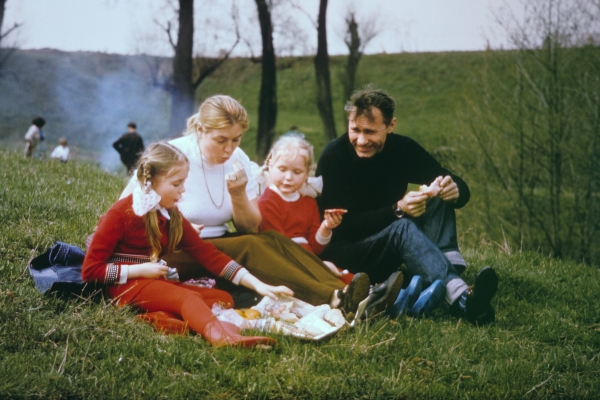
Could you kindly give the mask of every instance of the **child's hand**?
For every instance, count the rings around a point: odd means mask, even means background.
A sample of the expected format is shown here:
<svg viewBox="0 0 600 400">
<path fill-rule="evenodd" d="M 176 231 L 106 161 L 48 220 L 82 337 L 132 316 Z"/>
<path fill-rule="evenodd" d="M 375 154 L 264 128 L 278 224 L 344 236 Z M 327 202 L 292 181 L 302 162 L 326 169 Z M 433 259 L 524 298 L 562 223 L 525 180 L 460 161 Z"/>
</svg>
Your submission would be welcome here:
<svg viewBox="0 0 600 400">
<path fill-rule="evenodd" d="M 254 290 L 259 294 L 263 296 L 267 296 L 275 300 L 282 295 L 293 296 L 293 291 L 285 286 L 272 286 L 261 282 L 260 284 L 257 284 Z"/>
<path fill-rule="evenodd" d="M 343 214 L 339 213 L 327 212 L 327 210 L 324 214 L 324 218 L 325 218 L 322 224 L 327 228 L 329 229 L 333 229 L 340 225 L 342 221 L 342 218 Z"/>
<path fill-rule="evenodd" d="M 250 273 L 246 273 L 242 278 L 240 284 L 253 290 L 259 294 L 263 296 L 267 296 L 275 300 L 277 299 L 279 295 L 284 295 L 293 296 L 293 291 L 285 286 L 272 286 L 265 283 L 261 281 Z"/>
<path fill-rule="evenodd" d="M 128 279 L 141 278 L 145 278 L 154 279 L 159 278 L 167 274 L 169 269 L 167 265 L 163 265 L 158 263 L 148 262 L 149 263 L 137 264 L 129 265 L 128 274 Z"/>
<path fill-rule="evenodd" d="M 327 261 L 323 261 L 323 264 L 327 266 L 330 271 L 338 278 L 343 276 L 342 272 L 331 262 Z"/>
</svg>

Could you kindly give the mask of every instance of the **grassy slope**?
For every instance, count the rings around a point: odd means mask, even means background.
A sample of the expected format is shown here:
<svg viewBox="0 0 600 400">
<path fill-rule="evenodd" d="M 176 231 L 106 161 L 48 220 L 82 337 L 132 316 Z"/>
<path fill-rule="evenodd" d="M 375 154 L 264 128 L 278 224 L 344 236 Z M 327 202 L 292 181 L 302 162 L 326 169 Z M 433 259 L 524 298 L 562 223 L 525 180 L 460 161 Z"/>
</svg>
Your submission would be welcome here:
<svg viewBox="0 0 600 400">
<path fill-rule="evenodd" d="M 474 271 L 487 263 L 496 267 L 501 278 L 499 293 L 493 304 L 497 310 L 497 324 L 478 329 L 439 312 L 429 319 L 376 319 L 321 343 L 306 343 L 279 336 L 281 347 L 270 352 L 210 348 L 199 336 L 166 337 L 135 321 L 132 310 L 112 307 L 108 302 L 70 301 L 38 295 L 25 269 L 27 260 L 58 240 L 81 246 L 101 213 L 109 207 L 123 185 L 122 179 L 102 172 L 94 165 L 77 162 L 64 164 L 35 160 L 23 160 L 18 155 L 0 150 L 0 274 L 0 397 L 73 397 L 116 398 L 153 397 L 221 398 L 427 398 L 436 397 L 505 398 L 599 398 L 600 388 L 597 377 L 600 366 L 599 269 L 579 264 L 557 261 L 532 253 L 507 255 L 490 248 L 466 251 L 470 267 L 466 280 L 473 281 Z"/>
<path fill-rule="evenodd" d="M 48 137 L 46 151 L 51 151 L 60 136 L 65 136 L 78 150 L 78 156 L 97 158 L 112 150 L 109 145 L 123 130 L 128 120 L 136 120 L 145 139 L 152 140 L 164 136 L 168 120 L 169 101 L 164 92 L 151 86 L 149 71 L 141 57 L 122 56 L 97 53 L 69 53 L 51 50 L 19 51 L 11 64 L 18 79 L 10 75 L 0 80 L 0 146 L 20 149 L 23 135 L 32 117 L 39 114 L 49 120 L 45 130 Z M 450 144 L 449 136 L 455 117 L 454 108 L 461 102 L 462 88 L 474 69 L 483 62 L 484 53 L 425 53 L 364 56 L 361 61 L 357 77 L 358 88 L 370 83 L 387 90 L 397 99 L 398 133 L 410 135 L 431 150 Z M 279 110 L 276 131 L 283 134 L 293 124 L 298 125 L 314 144 L 317 155 L 325 144 L 321 123 L 316 107 L 314 68 L 312 58 L 286 58 L 278 60 L 278 102 Z M 251 127 L 242 145 L 250 155 L 254 154 L 261 66 L 244 59 L 233 59 L 228 61 L 198 88 L 199 101 L 215 93 L 228 93 L 240 100 L 250 113 Z M 338 134 L 345 133 L 342 91 L 342 76 L 345 57 L 331 57 L 332 87 Z"/>
</svg>

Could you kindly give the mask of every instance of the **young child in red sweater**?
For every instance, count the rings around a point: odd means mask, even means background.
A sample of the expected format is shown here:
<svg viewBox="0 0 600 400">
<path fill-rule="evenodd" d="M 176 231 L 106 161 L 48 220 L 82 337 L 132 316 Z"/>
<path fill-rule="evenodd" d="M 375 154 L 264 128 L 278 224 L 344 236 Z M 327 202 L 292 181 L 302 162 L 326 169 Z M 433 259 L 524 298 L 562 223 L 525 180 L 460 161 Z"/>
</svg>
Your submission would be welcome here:
<svg viewBox="0 0 600 400">
<path fill-rule="evenodd" d="M 304 196 L 301 192 L 308 179 L 311 166 L 313 162 L 313 146 L 300 134 L 286 134 L 278 139 L 271 149 L 266 161 L 266 166 L 270 185 L 266 188 L 258 202 L 262 217 L 261 231 L 274 230 L 286 236 L 313 253 L 317 255 L 323 252 L 331 239 L 333 229 L 341 223 L 344 210 L 326 210 L 322 223 L 320 213 L 315 199 L 310 196 Z M 352 279 L 354 274 L 344 273 L 331 262 L 323 261 L 330 271 L 348 285 Z"/>
<path fill-rule="evenodd" d="M 117 304 L 130 304 L 151 313 L 163 312 L 168 316 L 181 319 L 214 346 L 234 345 L 248 347 L 258 344 L 275 344 L 276 340 L 265 337 L 244 337 L 237 326 L 217 320 L 211 310 L 212 305 L 219 302 L 231 307 L 233 300 L 227 292 L 215 289 L 196 287 L 164 279 L 170 268 L 158 259 L 165 254 L 172 254 L 176 248 L 186 252 L 205 268 L 216 275 L 247 287 L 262 295 L 276 298 L 278 294 L 294 295 L 291 290 L 283 286 L 271 286 L 260 281 L 239 264 L 216 249 L 213 244 L 203 241 L 189 222 L 179 212 L 176 205 L 184 191 L 184 182 L 189 172 L 189 164 L 185 155 L 175 147 L 167 143 L 155 143 L 146 150 L 139 161 L 137 177 L 140 184 L 132 194 L 116 202 L 101 219 L 84 260 L 82 274 L 85 281 L 105 283 L 110 298 L 116 299 Z M 131 259 L 147 256 L 148 262 L 132 263 Z"/>
</svg>

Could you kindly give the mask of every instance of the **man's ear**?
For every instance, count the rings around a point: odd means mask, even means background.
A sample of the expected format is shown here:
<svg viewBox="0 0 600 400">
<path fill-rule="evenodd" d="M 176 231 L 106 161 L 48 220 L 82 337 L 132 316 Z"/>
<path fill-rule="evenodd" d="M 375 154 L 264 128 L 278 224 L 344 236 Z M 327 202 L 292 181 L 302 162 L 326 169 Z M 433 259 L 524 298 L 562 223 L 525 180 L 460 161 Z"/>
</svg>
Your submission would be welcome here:
<svg viewBox="0 0 600 400">
<path fill-rule="evenodd" d="M 392 134 L 394 130 L 395 124 L 396 126 L 396 121 L 397 121 L 395 117 L 393 117 L 390 123 L 387 128 L 387 134 Z"/>
</svg>

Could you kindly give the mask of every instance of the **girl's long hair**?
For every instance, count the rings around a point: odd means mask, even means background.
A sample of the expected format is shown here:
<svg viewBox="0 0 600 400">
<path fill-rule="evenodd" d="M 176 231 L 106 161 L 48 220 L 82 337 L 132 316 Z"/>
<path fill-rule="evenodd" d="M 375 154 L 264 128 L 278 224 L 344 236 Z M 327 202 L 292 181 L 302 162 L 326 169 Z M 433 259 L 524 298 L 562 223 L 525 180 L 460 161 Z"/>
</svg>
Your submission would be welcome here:
<svg viewBox="0 0 600 400">
<path fill-rule="evenodd" d="M 137 178 L 144 190 L 151 188 L 152 180 L 163 175 L 168 176 L 174 167 L 183 166 L 189 162 L 186 156 L 176 147 L 166 142 L 158 142 L 150 145 L 140 158 L 137 171 Z M 151 251 L 150 257 L 153 262 L 157 262 L 162 251 L 160 240 L 162 236 L 159 229 L 157 211 L 150 211 L 144 217 L 147 237 L 150 245 Z M 182 222 L 183 218 L 176 206 L 168 210 L 170 216 L 169 227 L 169 240 L 166 253 L 168 255 L 172 254 L 181 240 L 183 233 Z"/>
</svg>

